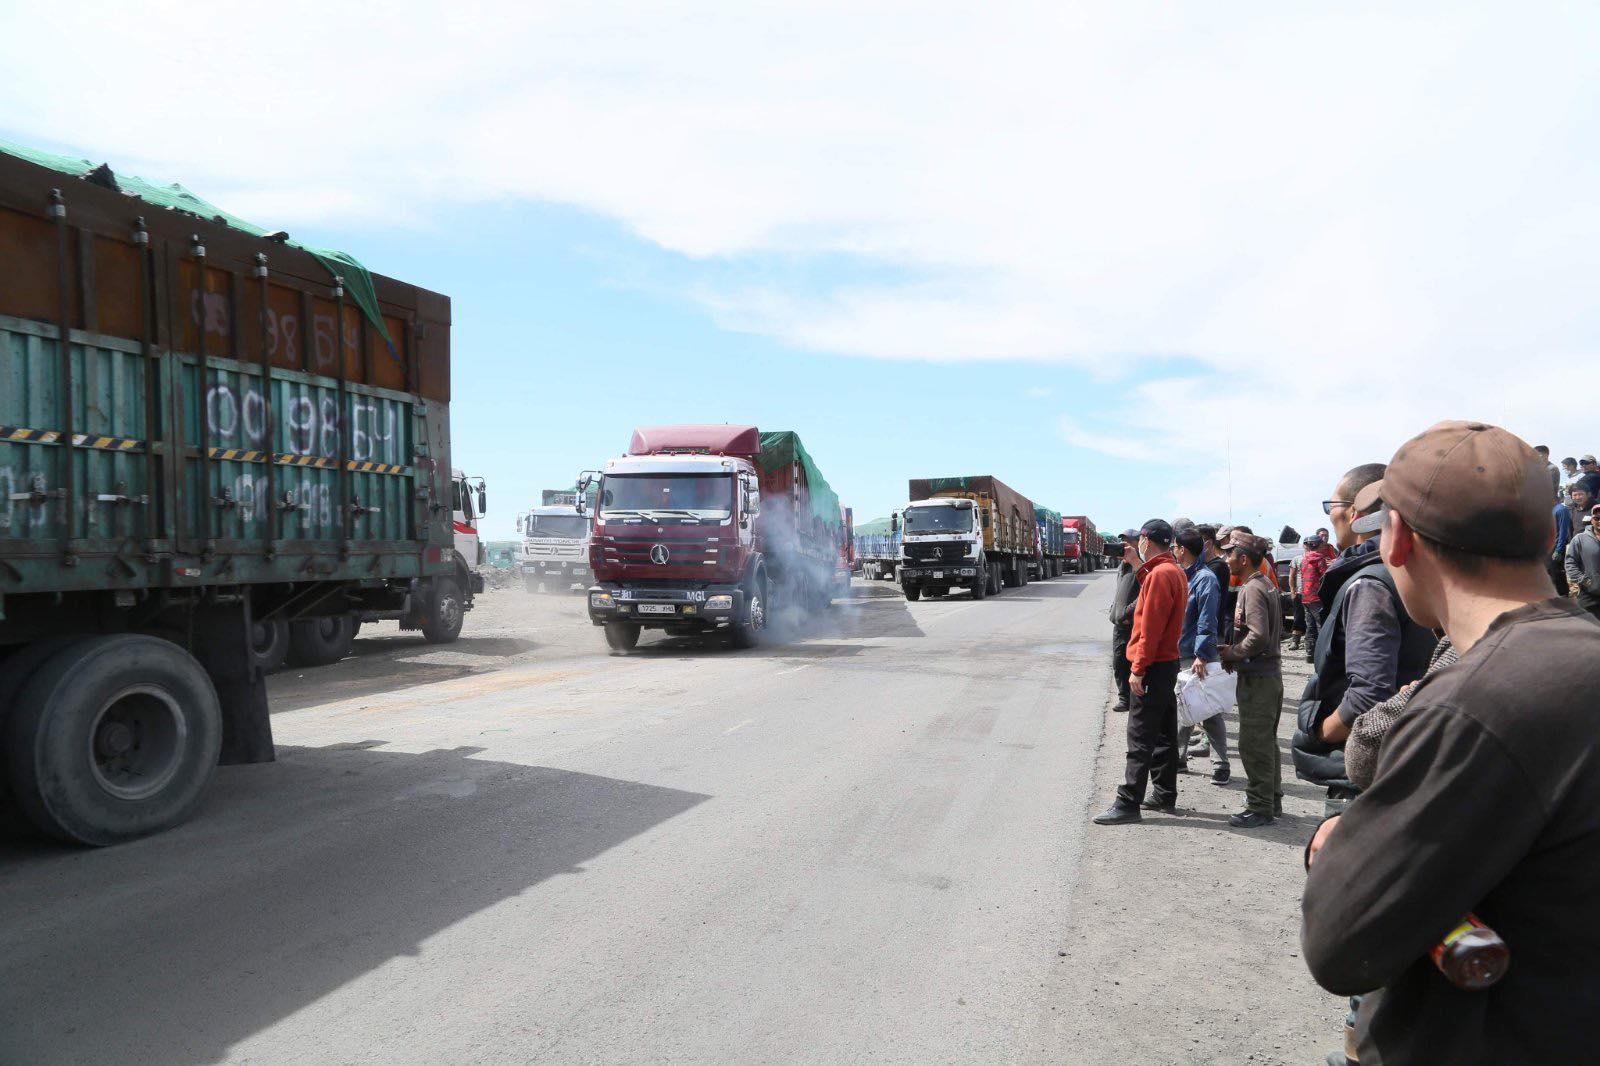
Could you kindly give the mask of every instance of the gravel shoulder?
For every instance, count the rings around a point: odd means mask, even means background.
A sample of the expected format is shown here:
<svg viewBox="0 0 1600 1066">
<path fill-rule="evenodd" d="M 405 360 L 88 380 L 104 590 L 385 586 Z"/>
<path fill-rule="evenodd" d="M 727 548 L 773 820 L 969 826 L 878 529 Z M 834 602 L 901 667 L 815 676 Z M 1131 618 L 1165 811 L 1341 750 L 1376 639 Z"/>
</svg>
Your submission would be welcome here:
<svg viewBox="0 0 1600 1066">
<path fill-rule="evenodd" d="M 1319 1063 L 1327 1052 L 1341 1046 L 1342 1002 L 1315 986 L 1300 957 L 1298 938 L 1303 844 L 1322 817 L 1322 791 L 1295 778 L 1287 757 L 1296 700 L 1310 668 L 1285 647 L 1285 710 L 1278 730 L 1284 767 L 1285 816 L 1262 830 L 1230 829 L 1226 817 L 1243 808 L 1245 778 L 1237 756 L 1237 712 L 1227 712 L 1233 779 L 1225 788 L 1210 784 L 1208 760 L 1197 760 L 1180 780 L 1177 815 L 1147 814 L 1139 826 L 1088 827 L 1063 946 L 1068 971 L 1063 986 L 1070 1009 L 1051 1013 L 1049 1025 L 1087 1062 L 1186 1063 Z M 1109 804 L 1124 768 L 1126 715 L 1112 712 L 1108 699 L 1087 820 Z"/>
</svg>

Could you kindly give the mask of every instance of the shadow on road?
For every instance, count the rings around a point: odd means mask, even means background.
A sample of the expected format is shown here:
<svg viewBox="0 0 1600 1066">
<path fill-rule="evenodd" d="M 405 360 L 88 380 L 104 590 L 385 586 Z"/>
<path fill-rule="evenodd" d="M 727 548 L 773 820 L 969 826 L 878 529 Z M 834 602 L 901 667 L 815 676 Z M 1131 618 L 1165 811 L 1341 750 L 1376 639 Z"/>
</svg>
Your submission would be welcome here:
<svg viewBox="0 0 1600 1066">
<path fill-rule="evenodd" d="M 0 1063 L 213 1063 L 222 1060 L 232 1046 L 392 959 L 418 955 L 426 938 L 557 874 L 581 874 L 584 862 L 700 804 L 705 795 L 579 773 L 469 758 L 478 748 L 402 755 L 358 743 L 325 748 L 281 748 L 278 764 L 222 768 L 208 804 L 192 822 L 164 835 L 106 850 L 69 849 L 26 838 L 0 836 L 0 988 Z"/>
<path fill-rule="evenodd" d="M 506 660 L 539 648 L 535 641 L 506 637 L 462 637 L 449 645 L 430 645 L 408 634 L 356 639 L 350 656 L 327 667 L 287 667 L 271 674 L 268 680 L 271 713 L 292 711 L 337 700 L 398 691 L 417 686 L 456 679 L 501 668 Z"/>
</svg>

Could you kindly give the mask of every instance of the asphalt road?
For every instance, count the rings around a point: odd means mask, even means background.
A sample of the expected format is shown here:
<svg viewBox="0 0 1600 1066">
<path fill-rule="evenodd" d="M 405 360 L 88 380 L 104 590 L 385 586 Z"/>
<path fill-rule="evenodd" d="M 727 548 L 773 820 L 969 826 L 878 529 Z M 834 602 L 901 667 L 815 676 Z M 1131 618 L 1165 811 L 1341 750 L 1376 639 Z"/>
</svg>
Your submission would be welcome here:
<svg viewBox="0 0 1600 1066">
<path fill-rule="evenodd" d="M 399 1063 L 685 1061 L 1073 1061 L 1057 1012 L 1070 1011 L 1064 945 L 1107 689 L 1105 613 L 1113 581 L 1105 574 L 1038 582 L 977 604 L 963 597 L 906 604 L 889 583 L 865 583 L 785 644 L 742 654 L 649 636 L 633 657 L 611 658 L 581 616 L 581 598 L 494 591 L 470 617 L 461 642 L 437 649 L 390 626 L 364 630 L 353 658 L 322 670 L 288 671 L 271 679 L 279 762 L 223 769 L 196 820 L 160 837 L 104 851 L 73 850 L 0 834 L 0 1063 Z"/>
</svg>

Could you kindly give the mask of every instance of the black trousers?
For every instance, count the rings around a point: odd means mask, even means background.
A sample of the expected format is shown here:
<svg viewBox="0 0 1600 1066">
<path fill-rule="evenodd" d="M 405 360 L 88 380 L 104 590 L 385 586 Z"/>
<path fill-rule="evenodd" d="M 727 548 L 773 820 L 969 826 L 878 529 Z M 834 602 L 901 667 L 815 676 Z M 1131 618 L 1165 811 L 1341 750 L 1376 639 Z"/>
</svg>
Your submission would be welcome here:
<svg viewBox="0 0 1600 1066">
<path fill-rule="evenodd" d="M 1116 806 L 1123 809 L 1136 808 L 1144 800 L 1148 781 L 1154 802 L 1166 805 L 1176 802 L 1179 753 L 1176 748 L 1177 729 L 1175 688 L 1179 665 L 1177 660 L 1151 664 L 1144 679 L 1145 695 L 1132 697 L 1127 724 L 1126 782 L 1118 788 Z"/>
<path fill-rule="evenodd" d="M 1131 666 L 1126 654 L 1131 632 L 1114 630 L 1112 645 L 1112 665 L 1119 703 L 1125 706 L 1130 704 L 1131 691 L 1129 685 Z"/>
</svg>

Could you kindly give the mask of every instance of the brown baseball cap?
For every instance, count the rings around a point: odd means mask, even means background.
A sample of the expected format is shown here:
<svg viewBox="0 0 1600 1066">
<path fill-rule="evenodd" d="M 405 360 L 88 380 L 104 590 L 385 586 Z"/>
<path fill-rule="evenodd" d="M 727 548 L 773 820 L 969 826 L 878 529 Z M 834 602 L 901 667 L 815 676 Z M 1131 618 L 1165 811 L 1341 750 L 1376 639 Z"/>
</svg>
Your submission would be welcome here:
<svg viewBox="0 0 1600 1066">
<path fill-rule="evenodd" d="M 1353 504 L 1361 512 L 1381 503 L 1380 509 L 1353 522 L 1353 531 L 1367 534 L 1381 530 L 1387 510 L 1398 511 L 1411 528 L 1440 543 L 1471 553 L 1508 558 L 1532 558 L 1541 554 L 1553 528 L 1554 493 L 1544 460 L 1524 441 L 1504 429 L 1479 422 L 1447 421 L 1438 423 L 1402 445 L 1387 466 L 1385 477 L 1358 492 Z"/>
</svg>

